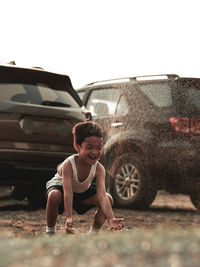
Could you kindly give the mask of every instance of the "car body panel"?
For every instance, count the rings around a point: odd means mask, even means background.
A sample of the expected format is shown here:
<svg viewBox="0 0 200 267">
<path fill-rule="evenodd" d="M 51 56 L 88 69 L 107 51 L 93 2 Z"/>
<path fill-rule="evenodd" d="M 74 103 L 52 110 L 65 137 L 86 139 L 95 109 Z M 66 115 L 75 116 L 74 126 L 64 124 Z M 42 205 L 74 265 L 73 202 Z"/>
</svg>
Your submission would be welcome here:
<svg viewBox="0 0 200 267">
<path fill-rule="evenodd" d="M 99 115 L 97 116 L 93 113 L 93 119 L 101 124 L 105 131 L 105 137 L 104 152 L 102 161 L 106 163 L 109 152 L 115 147 L 119 147 L 121 142 L 125 147 L 127 143 L 127 152 L 133 153 L 135 148 L 139 148 L 144 154 L 151 173 L 151 177 L 155 182 L 159 189 L 163 189 L 172 192 L 185 193 L 189 193 L 196 188 L 200 188 L 200 134 L 186 134 L 175 131 L 169 121 L 170 116 L 179 118 L 190 117 L 200 118 L 200 105 L 198 100 L 200 96 L 200 79 L 179 77 L 175 75 L 167 75 L 167 79 L 160 78 L 156 80 L 147 79 L 143 81 L 137 81 L 137 78 L 130 78 L 128 82 L 121 82 L 109 80 L 101 83 L 97 82 L 87 85 L 77 90 L 81 97 L 86 108 L 90 110 L 90 105 L 93 91 L 113 89 L 121 91 L 124 97 L 128 107 L 128 112 L 123 115 L 103 116 Z M 99 102 L 106 103 L 107 99 L 107 92 L 104 97 L 100 95 Z M 98 102 L 96 98 L 94 104 Z"/>
<path fill-rule="evenodd" d="M 73 88 L 69 76 L 36 69 L 21 68 L 14 66 L 0 66 L 0 163 L 1 174 L 0 179 L 0 184 L 32 183 L 39 179 L 48 180 L 55 170 L 58 164 L 68 156 L 74 153 L 72 130 L 74 124 L 80 121 L 86 120 L 88 112 L 83 106 L 82 102 Z"/>
</svg>

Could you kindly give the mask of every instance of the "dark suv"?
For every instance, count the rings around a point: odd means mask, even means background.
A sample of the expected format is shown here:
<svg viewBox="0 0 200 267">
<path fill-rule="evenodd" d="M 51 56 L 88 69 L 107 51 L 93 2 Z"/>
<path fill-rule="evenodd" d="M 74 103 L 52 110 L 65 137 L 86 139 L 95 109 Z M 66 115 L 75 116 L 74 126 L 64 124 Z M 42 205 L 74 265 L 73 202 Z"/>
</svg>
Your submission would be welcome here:
<svg viewBox="0 0 200 267">
<path fill-rule="evenodd" d="M 34 205 L 38 204 L 44 196 L 44 187 L 47 180 L 51 178 L 56 169 L 57 164 L 66 157 L 74 152 L 72 144 L 72 128 L 75 123 L 89 118 L 90 114 L 83 106 L 82 102 L 74 89 L 68 76 L 49 72 L 39 69 L 31 68 L 27 69 L 9 65 L 1 65 L 0 68 L 0 172 L 0 184 L 14 186 L 14 195 L 19 198 L 28 197 L 29 201 Z"/>
<path fill-rule="evenodd" d="M 145 76 L 95 82 L 87 85 L 77 90 L 87 109 L 91 111 L 94 120 L 103 125 L 105 132 L 105 140 L 102 161 L 107 170 L 107 186 L 115 201 L 116 206 L 121 207 L 144 208 L 148 208 L 154 200 L 158 190 L 163 190 L 173 193 L 189 194 L 192 202 L 197 209 L 200 208 L 200 79 L 194 78 L 183 78 L 176 75 L 166 75 Z"/>
</svg>

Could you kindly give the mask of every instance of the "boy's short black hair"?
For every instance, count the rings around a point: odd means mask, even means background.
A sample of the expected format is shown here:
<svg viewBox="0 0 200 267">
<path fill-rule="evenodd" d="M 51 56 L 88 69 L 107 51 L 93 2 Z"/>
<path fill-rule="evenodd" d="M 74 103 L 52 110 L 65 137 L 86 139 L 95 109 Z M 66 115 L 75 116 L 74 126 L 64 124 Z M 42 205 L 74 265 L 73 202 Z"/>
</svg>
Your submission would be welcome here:
<svg viewBox="0 0 200 267">
<path fill-rule="evenodd" d="M 92 121 L 83 121 L 85 122 L 80 122 L 74 125 L 72 132 L 74 137 L 74 142 L 75 142 L 79 145 L 81 145 L 85 138 L 88 137 L 92 136 L 103 137 L 103 132 L 101 127 L 99 124 Z"/>
</svg>

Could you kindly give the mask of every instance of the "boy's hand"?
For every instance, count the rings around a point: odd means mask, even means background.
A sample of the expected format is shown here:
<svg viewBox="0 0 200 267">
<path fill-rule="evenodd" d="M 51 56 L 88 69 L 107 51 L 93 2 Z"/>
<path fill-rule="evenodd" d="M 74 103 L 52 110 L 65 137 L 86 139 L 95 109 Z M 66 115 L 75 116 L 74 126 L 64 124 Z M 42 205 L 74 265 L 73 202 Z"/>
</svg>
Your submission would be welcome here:
<svg viewBox="0 0 200 267">
<path fill-rule="evenodd" d="M 74 234 L 75 233 L 75 229 L 73 227 L 73 223 L 72 218 L 67 218 L 65 224 L 65 229 L 67 234 Z"/>
<path fill-rule="evenodd" d="M 124 218 L 113 218 L 109 220 L 109 223 L 111 230 L 120 230 L 124 228 L 124 224 L 122 223 L 124 220 Z"/>
</svg>

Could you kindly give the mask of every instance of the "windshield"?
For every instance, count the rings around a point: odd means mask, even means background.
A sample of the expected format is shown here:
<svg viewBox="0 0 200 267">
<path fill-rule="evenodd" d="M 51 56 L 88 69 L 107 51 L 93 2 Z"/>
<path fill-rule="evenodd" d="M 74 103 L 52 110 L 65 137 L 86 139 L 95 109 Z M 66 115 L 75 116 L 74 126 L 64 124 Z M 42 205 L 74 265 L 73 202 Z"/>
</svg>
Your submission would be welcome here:
<svg viewBox="0 0 200 267">
<path fill-rule="evenodd" d="M 64 91 L 55 90 L 49 87 L 48 85 L 39 83 L 35 85 L 28 84 L 12 83 L 1 83 L 0 86 L 0 100 L 5 100 L 23 103 L 26 103 L 39 105 L 43 105 L 43 103 L 47 103 L 44 105 L 46 105 L 53 106 L 51 105 L 57 106 L 79 107 L 78 103 L 74 100 L 74 99 L 68 92 Z M 56 101 L 56 105 L 52 104 L 55 103 Z"/>
</svg>

